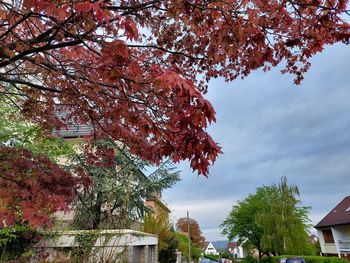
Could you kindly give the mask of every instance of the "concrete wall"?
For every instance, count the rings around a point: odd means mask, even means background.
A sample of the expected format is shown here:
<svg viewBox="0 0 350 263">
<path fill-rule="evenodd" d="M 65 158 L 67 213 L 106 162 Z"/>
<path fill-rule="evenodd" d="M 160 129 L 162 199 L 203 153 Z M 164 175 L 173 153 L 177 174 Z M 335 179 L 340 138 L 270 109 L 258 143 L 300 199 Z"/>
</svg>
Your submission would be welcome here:
<svg viewBox="0 0 350 263">
<path fill-rule="evenodd" d="M 156 263 L 158 259 L 157 256 L 157 252 L 158 236 L 134 230 L 123 229 L 121 230 L 103 230 L 99 231 L 91 230 L 58 231 L 51 233 L 51 236 L 40 242 L 37 246 L 46 249 L 51 252 L 52 257 L 58 251 L 77 248 L 80 246 L 79 241 L 79 237 L 86 235 L 96 236 L 96 241 L 94 243 L 91 250 L 90 262 L 98 262 L 102 260 L 104 261 L 111 258 L 120 258 L 127 259 L 127 263 Z"/>
</svg>

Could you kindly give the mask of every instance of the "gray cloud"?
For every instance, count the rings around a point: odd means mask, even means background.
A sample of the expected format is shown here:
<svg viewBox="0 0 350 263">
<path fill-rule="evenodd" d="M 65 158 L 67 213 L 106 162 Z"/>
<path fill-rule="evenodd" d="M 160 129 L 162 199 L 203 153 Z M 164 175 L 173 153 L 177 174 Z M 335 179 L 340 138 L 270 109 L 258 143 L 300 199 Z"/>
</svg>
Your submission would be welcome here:
<svg viewBox="0 0 350 263">
<path fill-rule="evenodd" d="M 209 132 L 222 147 L 224 152 L 211 169 L 211 176 L 207 179 L 193 174 L 186 163 L 180 164 L 184 180 L 164 193 L 164 198 L 174 210 L 174 219 L 184 216 L 187 209 L 197 219 L 208 240 L 220 239 L 218 226 L 226 216 L 233 202 L 243 199 L 255 191 L 256 187 L 278 181 L 281 176 L 287 176 L 290 183 L 298 184 L 303 204 L 312 206 L 311 218 L 315 224 L 344 197 L 350 194 L 350 113 L 350 84 L 348 80 L 350 53 L 347 46 L 337 45 L 327 49 L 312 60 L 312 67 L 301 86 L 293 86 L 293 76 L 281 75 L 277 69 L 267 73 L 257 71 L 246 79 L 228 83 L 218 80 L 211 82 L 207 97 L 213 104 L 217 112 L 217 123 L 209 127 Z"/>
</svg>

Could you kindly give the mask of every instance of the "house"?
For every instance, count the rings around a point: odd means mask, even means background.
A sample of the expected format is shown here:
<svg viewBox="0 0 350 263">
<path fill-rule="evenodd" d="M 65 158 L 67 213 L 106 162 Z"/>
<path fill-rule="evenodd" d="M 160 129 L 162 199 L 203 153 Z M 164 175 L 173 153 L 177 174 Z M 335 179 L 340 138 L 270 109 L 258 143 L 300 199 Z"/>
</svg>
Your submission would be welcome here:
<svg viewBox="0 0 350 263">
<path fill-rule="evenodd" d="M 311 244 L 317 244 L 315 243 L 319 242 L 319 240 L 317 236 L 313 234 L 312 234 L 308 236 L 308 242 Z"/>
<path fill-rule="evenodd" d="M 230 254 L 234 256 L 232 257 L 239 258 L 244 258 L 248 255 L 247 254 L 243 247 L 237 242 L 229 242 L 227 245 L 227 249 Z"/>
<path fill-rule="evenodd" d="M 133 222 L 130 229 L 85 230 L 66 230 L 54 231 L 55 235 L 54 239 L 48 239 L 41 245 L 46 249 L 52 251 L 51 255 L 58 254 L 62 251 L 71 251 L 76 247 L 80 246 L 78 240 L 81 235 L 95 235 L 96 232 L 98 237 L 92 245 L 93 256 L 97 256 L 101 260 L 106 261 L 111 256 L 116 256 L 122 253 L 126 261 L 131 263 L 157 263 L 158 237 L 154 235 L 140 231 L 143 218 L 138 218 L 137 222 Z M 90 125 L 77 125 L 73 123 L 66 126 L 66 128 L 59 131 L 54 131 L 55 135 L 60 136 L 67 141 L 71 142 L 73 145 L 77 145 L 83 137 L 91 135 L 93 131 Z M 166 213 L 168 219 L 170 211 L 167 207 L 161 200 L 161 193 L 149 193 L 141 199 L 156 216 L 161 213 Z M 69 213 L 57 212 L 55 215 L 61 226 L 72 224 L 75 212 L 73 207 Z M 135 169 L 135 178 L 138 180 L 133 180 L 130 184 L 135 184 L 142 181 L 149 180 L 147 176 L 139 169 Z M 64 158 L 61 162 L 68 162 Z"/>
<path fill-rule="evenodd" d="M 205 247 L 204 253 L 206 254 L 219 255 L 219 253 L 211 242 L 206 242 Z"/>
<path fill-rule="evenodd" d="M 53 131 L 54 135 L 62 137 L 65 141 L 69 142 L 74 145 L 78 145 L 82 138 L 92 136 L 94 132 L 94 130 L 92 126 L 88 124 L 77 124 L 73 121 L 70 120 L 69 111 L 66 109 L 56 110 L 57 117 L 66 123 L 66 127 L 59 130 Z M 155 193 L 148 193 L 147 196 L 142 197 L 145 204 L 156 217 L 158 213 L 159 214 L 166 214 L 166 217 L 169 218 L 170 210 L 164 203 L 161 198 L 161 192 Z M 127 159 L 131 164 L 135 166 L 135 171 L 132 176 L 133 179 L 132 182 L 133 185 L 141 182 L 149 182 L 149 178 L 139 169 L 133 164 L 132 160 Z M 57 218 L 60 222 L 65 221 L 64 226 L 72 222 L 74 217 L 74 208 L 72 211 L 68 213 L 64 213 L 60 212 L 56 213 Z M 138 222 L 134 222 L 132 229 L 140 231 L 142 228 L 141 224 L 144 218 L 140 217 L 142 218 L 138 218 Z M 68 161 L 62 158 L 62 164 Z"/>
<path fill-rule="evenodd" d="M 328 213 L 315 227 L 317 229 L 321 250 L 322 255 L 327 256 L 337 256 L 345 258 L 350 261 L 350 196 L 347 196 Z"/>
</svg>

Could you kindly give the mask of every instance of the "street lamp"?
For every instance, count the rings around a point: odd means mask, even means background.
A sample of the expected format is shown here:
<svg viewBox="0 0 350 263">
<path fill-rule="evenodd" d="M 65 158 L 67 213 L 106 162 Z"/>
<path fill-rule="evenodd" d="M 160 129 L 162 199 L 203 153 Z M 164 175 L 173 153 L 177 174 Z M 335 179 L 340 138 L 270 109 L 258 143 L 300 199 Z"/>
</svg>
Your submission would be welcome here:
<svg viewBox="0 0 350 263">
<path fill-rule="evenodd" d="M 188 231 L 188 261 L 189 263 L 191 262 L 191 258 L 190 243 L 190 228 L 189 217 L 189 213 L 187 210 L 187 215 Z"/>
</svg>

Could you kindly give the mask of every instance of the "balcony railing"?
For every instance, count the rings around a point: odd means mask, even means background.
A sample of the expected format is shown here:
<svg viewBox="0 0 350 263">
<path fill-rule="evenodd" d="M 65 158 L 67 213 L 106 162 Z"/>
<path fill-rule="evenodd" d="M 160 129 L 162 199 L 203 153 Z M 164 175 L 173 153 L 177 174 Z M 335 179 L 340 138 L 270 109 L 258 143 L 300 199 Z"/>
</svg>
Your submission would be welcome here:
<svg viewBox="0 0 350 263">
<path fill-rule="evenodd" d="M 350 240 L 338 240 L 339 248 L 340 251 L 350 251 Z"/>
</svg>

